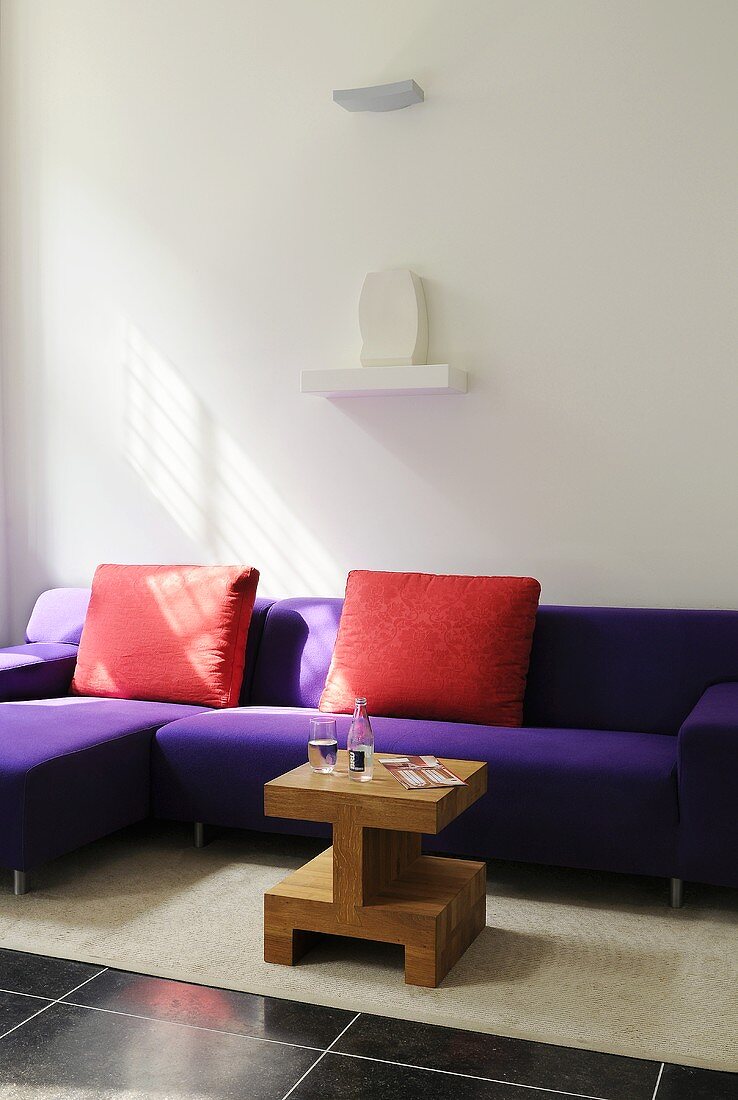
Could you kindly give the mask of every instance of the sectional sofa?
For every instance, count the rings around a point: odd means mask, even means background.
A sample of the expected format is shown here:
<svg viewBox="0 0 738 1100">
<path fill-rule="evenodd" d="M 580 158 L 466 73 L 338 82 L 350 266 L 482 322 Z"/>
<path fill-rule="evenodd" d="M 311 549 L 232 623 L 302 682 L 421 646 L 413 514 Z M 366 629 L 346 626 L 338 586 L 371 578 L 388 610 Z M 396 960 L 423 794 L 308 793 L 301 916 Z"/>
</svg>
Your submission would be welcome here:
<svg viewBox="0 0 738 1100">
<path fill-rule="evenodd" d="M 378 750 L 481 759 L 489 763 L 489 793 L 437 838 L 427 838 L 428 847 L 458 854 L 662 876 L 671 880 L 671 904 L 680 905 L 682 879 L 738 887 L 738 612 L 542 606 L 538 613 L 526 693 L 524 727 L 515 728 L 376 717 L 373 722 Z M 15 893 L 26 891 L 26 874 L 42 863 L 148 815 L 194 823 L 197 844 L 202 842 L 204 824 L 325 836 L 326 826 L 264 817 L 263 782 L 305 760 L 309 713 L 314 713 L 326 676 L 342 608 L 340 599 L 257 600 L 249 631 L 241 706 L 227 710 L 163 703 L 68 696 L 89 593 L 82 589 L 54 589 L 41 595 L 29 620 L 26 643 L 0 651 L 0 864 L 15 871 Z M 350 717 L 338 716 L 339 739 L 345 737 Z"/>
</svg>

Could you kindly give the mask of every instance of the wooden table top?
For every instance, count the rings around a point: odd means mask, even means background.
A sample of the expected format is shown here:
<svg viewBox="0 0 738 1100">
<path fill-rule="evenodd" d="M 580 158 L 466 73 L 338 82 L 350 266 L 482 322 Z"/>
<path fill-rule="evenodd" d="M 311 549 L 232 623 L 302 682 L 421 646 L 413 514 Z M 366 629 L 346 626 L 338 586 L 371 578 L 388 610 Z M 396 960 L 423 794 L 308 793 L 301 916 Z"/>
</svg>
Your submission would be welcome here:
<svg viewBox="0 0 738 1100">
<path fill-rule="evenodd" d="M 334 823 L 341 812 L 350 808 L 355 822 L 361 826 L 436 834 L 478 799 L 487 790 L 487 766 L 486 762 L 438 758 L 466 782 L 468 786 L 406 791 L 379 761 L 378 756 L 389 758 L 394 754 L 374 752 L 374 778 L 366 783 L 348 779 L 348 754 L 340 749 L 335 772 L 326 774 L 313 772 L 307 763 L 268 782 L 264 788 L 265 810 L 266 815 Z"/>
</svg>

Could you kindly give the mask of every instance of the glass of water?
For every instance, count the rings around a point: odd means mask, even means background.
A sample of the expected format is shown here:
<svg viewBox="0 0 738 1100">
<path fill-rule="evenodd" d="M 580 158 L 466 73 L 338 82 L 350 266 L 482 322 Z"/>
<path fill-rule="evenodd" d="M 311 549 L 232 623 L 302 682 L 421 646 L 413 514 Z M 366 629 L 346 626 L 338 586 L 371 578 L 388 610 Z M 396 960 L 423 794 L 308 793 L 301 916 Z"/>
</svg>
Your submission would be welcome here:
<svg viewBox="0 0 738 1100">
<path fill-rule="evenodd" d="M 336 733 L 336 723 L 335 718 L 324 716 L 311 718 L 308 748 L 308 758 L 310 766 L 314 772 L 323 773 L 332 773 L 336 764 L 338 747 Z"/>
</svg>

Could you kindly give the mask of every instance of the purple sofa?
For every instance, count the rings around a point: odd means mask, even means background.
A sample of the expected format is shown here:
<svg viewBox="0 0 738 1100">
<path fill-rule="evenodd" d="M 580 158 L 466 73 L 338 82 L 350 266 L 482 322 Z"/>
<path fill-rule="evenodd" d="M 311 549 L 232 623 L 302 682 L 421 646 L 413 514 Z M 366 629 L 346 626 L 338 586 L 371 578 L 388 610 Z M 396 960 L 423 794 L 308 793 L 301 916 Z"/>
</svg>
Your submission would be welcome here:
<svg viewBox="0 0 738 1100">
<path fill-rule="evenodd" d="M 672 880 L 672 904 L 680 904 L 682 879 L 738 887 L 738 612 L 545 607 L 539 609 L 526 694 L 525 725 L 518 729 L 445 722 L 374 718 L 377 750 L 471 757 L 489 763 L 489 793 L 439 836 L 427 839 L 428 847 L 460 854 L 663 876 Z M 226 711 L 132 701 L 50 698 L 44 658 L 34 651 L 23 682 L 18 679 L 26 665 L 0 666 L 0 700 L 31 692 L 36 701 L 0 704 L 0 863 L 20 874 L 49 858 L 148 814 L 195 823 L 200 843 L 204 824 L 327 836 L 327 826 L 264 817 L 263 782 L 305 760 L 308 715 L 315 710 L 326 675 L 341 612 L 341 599 L 316 599 L 258 600 L 249 634 L 242 706 Z M 29 646 L 75 646 L 87 596 L 82 590 L 55 590 L 42 596 L 29 623 Z M 12 664 L 28 646 L 0 652 Z M 350 718 L 338 716 L 339 737 L 345 738 Z M 71 660 L 49 649 L 51 660 Z"/>
</svg>

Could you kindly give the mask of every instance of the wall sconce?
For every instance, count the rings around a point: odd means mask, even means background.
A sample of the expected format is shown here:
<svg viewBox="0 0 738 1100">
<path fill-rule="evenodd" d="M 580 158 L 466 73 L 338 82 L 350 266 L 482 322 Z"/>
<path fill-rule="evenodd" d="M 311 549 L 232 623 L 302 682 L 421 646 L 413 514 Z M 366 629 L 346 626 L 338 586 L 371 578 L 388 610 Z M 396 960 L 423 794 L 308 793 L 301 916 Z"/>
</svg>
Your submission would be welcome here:
<svg viewBox="0 0 738 1100">
<path fill-rule="evenodd" d="M 414 80 L 410 79 L 394 83 L 361 88 L 333 90 L 333 100 L 345 109 L 352 112 L 366 111 L 383 112 L 401 109 L 424 101 L 424 92 Z"/>
</svg>

